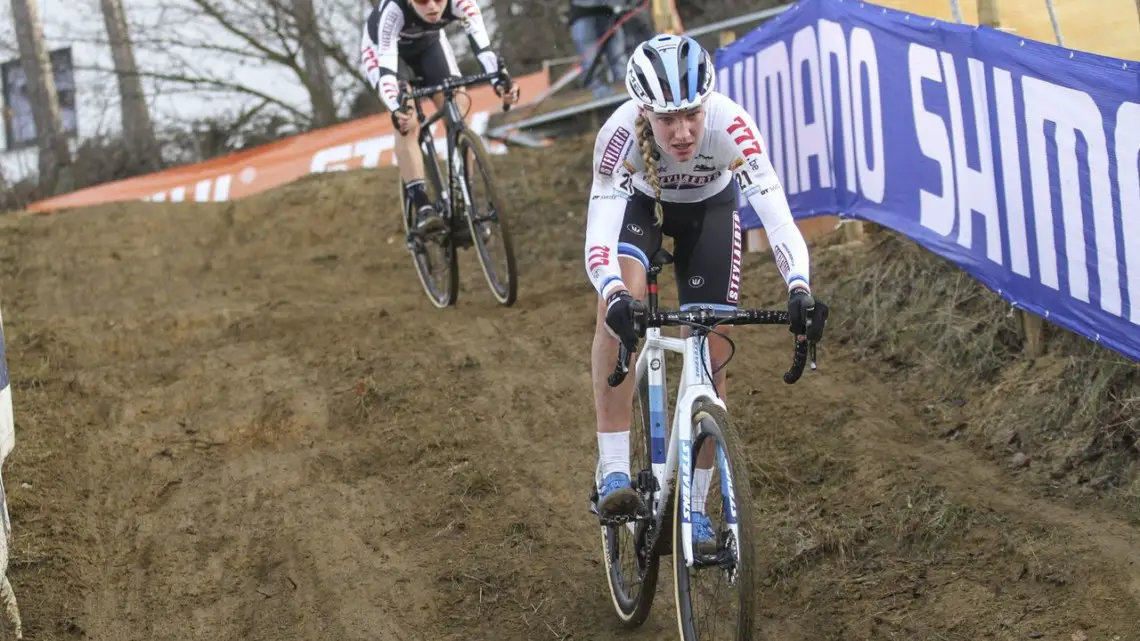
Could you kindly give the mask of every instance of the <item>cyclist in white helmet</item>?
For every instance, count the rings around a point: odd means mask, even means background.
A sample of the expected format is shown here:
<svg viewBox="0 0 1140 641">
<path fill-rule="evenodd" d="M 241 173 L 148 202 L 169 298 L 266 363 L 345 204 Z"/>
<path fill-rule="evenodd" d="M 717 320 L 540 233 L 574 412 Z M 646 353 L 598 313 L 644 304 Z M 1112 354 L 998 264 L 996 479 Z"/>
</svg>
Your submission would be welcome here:
<svg viewBox="0 0 1140 641">
<path fill-rule="evenodd" d="M 775 262 L 789 289 L 788 307 L 792 331 L 818 341 L 823 332 L 823 305 L 816 306 L 810 289 L 809 254 L 751 115 L 725 95 L 715 91 L 715 70 L 709 55 L 692 37 L 661 34 L 638 45 L 627 64 L 626 87 L 632 99 L 617 108 L 596 137 L 585 247 L 585 269 L 599 296 L 592 360 L 599 452 L 597 476 L 599 516 L 633 515 L 641 508 L 639 495 L 631 488 L 629 435 L 634 377 L 628 377 L 618 388 L 610 388 L 606 380 L 616 361 L 618 339 L 633 353 L 644 328 L 635 327 L 634 310 L 643 309 L 648 259 L 661 247 L 663 234 L 674 238 L 674 266 L 681 308 L 733 309 L 738 305 L 741 282 L 742 237 L 733 179 L 757 212 L 772 248 Z M 693 533 L 698 546 L 712 540 L 713 534 L 704 506 L 712 473 L 713 449 L 700 454 L 693 478 Z M 709 342 L 714 371 L 730 356 L 727 342 L 713 334 Z M 725 370 L 714 374 L 718 395 L 725 397 Z M 812 319 L 811 332 L 806 331 L 806 319 Z"/>
</svg>

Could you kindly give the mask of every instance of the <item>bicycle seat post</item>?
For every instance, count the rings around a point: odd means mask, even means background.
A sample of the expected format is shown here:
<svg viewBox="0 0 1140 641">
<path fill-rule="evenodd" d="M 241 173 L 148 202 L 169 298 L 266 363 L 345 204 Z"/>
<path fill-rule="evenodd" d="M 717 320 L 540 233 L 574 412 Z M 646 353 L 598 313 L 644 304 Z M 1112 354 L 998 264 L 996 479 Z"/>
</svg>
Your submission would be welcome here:
<svg viewBox="0 0 1140 641">
<path fill-rule="evenodd" d="M 658 294 L 659 290 L 657 277 L 664 265 L 672 263 L 673 259 L 672 255 L 663 248 L 659 248 L 649 260 L 649 266 L 647 270 L 647 308 L 650 313 L 656 312 L 658 307 Z"/>
<path fill-rule="evenodd" d="M 647 283 L 647 310 L 651 313 L 656 312 L 658 305 L 658 287 L 657 276 L 661 269 L 661 265 L 655 263 L 651 263 L 646 275 Z"/>
</svg>

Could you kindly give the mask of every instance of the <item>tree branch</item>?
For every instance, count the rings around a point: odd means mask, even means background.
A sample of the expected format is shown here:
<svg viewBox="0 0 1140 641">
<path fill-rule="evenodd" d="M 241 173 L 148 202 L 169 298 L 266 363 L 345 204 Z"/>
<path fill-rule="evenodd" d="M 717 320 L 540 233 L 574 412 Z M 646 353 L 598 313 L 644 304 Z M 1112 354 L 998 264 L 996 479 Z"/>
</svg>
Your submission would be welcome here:
<svg viewBox="0 0 1140 641">
<path fill-rule="evenodd" d="M 244 41 L 255 50 L 260 52 L 270 60 L 296 71 L 297 67 L 295 59 L 271 49 L 255 38 L 221 13 L 209 0 L 189 0 L 228 32 Z"/>
<path fill-rule="evenodd" d="M 171 82 L 191 86 L 199 90 L 203 89 L 236 93 L 258 98 L 285 110 L 302 122 L 307 123 L 311 121 L 310 115 L 272 95 L 238 83 L 218 78 L 206 76 L 198 76 L 148 71 L 140 71 L 138 77 L 143 78 Z M 89 66 L 76 66 L 77 70 L 108 72 L 114 73 L 112 69 L 95 65 Z"/>
</svg>

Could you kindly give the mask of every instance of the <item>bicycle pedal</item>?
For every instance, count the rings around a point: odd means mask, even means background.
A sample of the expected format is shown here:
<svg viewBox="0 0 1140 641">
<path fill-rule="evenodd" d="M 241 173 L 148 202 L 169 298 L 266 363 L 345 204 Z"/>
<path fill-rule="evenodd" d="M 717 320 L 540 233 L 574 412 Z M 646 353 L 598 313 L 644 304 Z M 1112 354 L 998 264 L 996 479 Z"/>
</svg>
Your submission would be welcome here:
<svg viewBox="0 0 1140 641">
<path fill-rule="evenodd" d="M 598 516 L 599 522 L 602 526 L 611 527 L 619 527 L 627 524 L 632 521 L 636 521 L 636 517 L 625 515 L 606 517 Z"/>
</svg>

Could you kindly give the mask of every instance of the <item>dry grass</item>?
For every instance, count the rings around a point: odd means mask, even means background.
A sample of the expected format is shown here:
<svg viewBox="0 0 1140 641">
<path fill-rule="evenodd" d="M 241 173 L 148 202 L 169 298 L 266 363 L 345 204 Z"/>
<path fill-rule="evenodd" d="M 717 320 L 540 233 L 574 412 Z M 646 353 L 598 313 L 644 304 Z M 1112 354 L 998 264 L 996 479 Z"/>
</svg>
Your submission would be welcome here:
<svg viewBox="0 0 1140 641">
<path fill-rule="evenodd" d="M 858 358 L 929 397 L 931 428 L 964 436 L 996 458 L 1029 468 L 1040 483 L 1054 486 L 1066 479 L 1064 491 L 1076 487 L 1076 493 L 1121 499 L 1140 514 L 1140 487 L 1136 468 L 1140 455 L 1140 365 L 1057 326 L 1047 326 L 1048 354 L 1033 361 L 1024 357 L 1017 319 L 1008 303 L 950 263 L 890 231 L 875 233 L 866 252 L 819 252 L 817 272 L 843 275 L 822 288 L 835 310 L 832 338 L 855 349 Z"/>
</svg>

